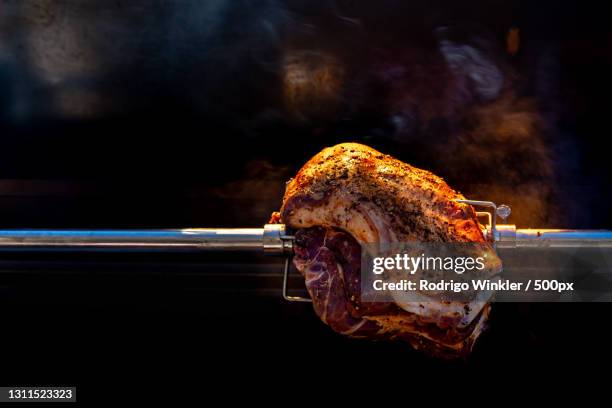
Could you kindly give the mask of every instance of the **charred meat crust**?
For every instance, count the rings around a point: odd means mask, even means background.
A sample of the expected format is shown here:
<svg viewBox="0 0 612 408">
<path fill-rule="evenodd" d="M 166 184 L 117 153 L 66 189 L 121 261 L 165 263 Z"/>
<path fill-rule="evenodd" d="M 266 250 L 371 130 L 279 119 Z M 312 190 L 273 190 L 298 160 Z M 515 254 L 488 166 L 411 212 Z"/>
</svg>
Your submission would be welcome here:
<svg viewBox="0 0 612 408">
<path fill-rule="evenodd" d="M 439 177 L 429 172 L 416 168 L 366 146 L 354 143 L 344 143 L 324 150 L 307 162 L 293 179 L 288 183 L 281 210 L 281 218 L 289 227 L 302 228 L 317 225 L 341 226 L 356 235 L 346 224 L 351 213 L 358 212 L 366 205 L 369 213 L 386 220 L 389 227 L 398 240 L 419 240 L 433 242 L 484 242 L 484 238 L 472 207 L 452 200 L 465 198 L 452 189 Z M 342 197 L 336 204 L 344 206 L 314 220 L 306 213 L 329 204 L 331 196 Z"/>
</svg>

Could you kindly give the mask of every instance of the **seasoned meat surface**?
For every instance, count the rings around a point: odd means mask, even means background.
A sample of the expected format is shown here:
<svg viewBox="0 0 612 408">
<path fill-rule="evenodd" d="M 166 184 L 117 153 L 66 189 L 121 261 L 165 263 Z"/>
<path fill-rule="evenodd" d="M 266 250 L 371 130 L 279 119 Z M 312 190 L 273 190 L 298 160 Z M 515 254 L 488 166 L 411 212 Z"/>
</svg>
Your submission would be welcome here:
<svg viewBox="0 0 612 408">
<path fill-rule="evenodd" d="M 437 242 L 480 243 L 487 255 L 487 269 L 492 275 L 501 269 L 501 263 L 490 246 L 486 242 L 472 207 L 455 201 L 464 197 L 452 189 L 440 178 L 429 172 L 416 168 L 361 144 L 345 143 L 323 150 L 306 163 L 294 178 L 288 182 L 280 213 L 274 217 L 276 222 L 283 222 L 296 235 L 294 264 L 303 275 L 316 312 L 321 319 L 337 332 L 357 337 L 402 339 L 419 349 L 425 349 L 436 355 L 459 356 L 469 352 L 486 322 L 490 306 L 481 300 L 461 302 L 435 299 L 419 303 L 397 299 L 393 302 L 362 302 L 360 294 L 361 270 L 361 244 L 405 242 Z"/>
<path fill-rule="evenodd" d="M 361 242 L 376 242 L 420 240 L 431 242 L 484 242 L 473 207 L 452 201 L 464 197 L 452 189 L 439 177 L 427 171 L 416 168 L 364 145 L 353 143 L 344 143 L 323 150 L 306 163 L 294 178 L 288 183 L 281 210 L 281 219 L 291 228 L 307 228 L 313 226 L 339 227 L 349 232 Z"/>
</svg>

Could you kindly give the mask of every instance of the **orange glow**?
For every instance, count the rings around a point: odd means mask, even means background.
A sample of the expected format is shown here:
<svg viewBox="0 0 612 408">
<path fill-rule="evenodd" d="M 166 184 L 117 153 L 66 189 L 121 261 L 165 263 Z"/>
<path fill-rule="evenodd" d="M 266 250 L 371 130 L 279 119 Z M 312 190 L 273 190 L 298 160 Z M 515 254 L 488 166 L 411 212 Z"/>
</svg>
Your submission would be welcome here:
<svg viewBox="0 0 612 408">
<path fill-rule="evenodd" d="M 514 27 L 509 30 L 506 39 L 507 47 L 507 51 L 510 55 L 514 55 L 518 52 L 520 44 L 520 33 L 518 28 Z"/>
</svg>

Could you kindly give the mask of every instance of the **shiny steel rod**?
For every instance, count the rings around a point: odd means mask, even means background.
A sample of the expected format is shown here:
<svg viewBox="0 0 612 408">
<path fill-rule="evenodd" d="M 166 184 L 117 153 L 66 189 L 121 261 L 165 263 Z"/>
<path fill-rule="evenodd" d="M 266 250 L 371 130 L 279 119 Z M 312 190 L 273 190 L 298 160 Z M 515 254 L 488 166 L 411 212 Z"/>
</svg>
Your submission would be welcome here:
<svg viewBox="0 0 612 408">
<path fill-rule="evenodd" d="M 228 229 L 220 228 L 218 229 L 187 229 L 165 230 L 19 230 L 0 230 L 0 249 L 9 250 L 54 250 L 89 251 L 93 250 L 108 251 L 170 251 L 205 251 L 234 250 L 241 251 L 262 250 L 264 228 L 250 228 Z"/>
<path fill-rule="evenodd" d="M 498 248 L 605 248 L 612 248 L 612 230 L 585 230 L 563 229 L 516 229 L 514 225 L 504 224 L 498 225 L 496 241 Z"/>
<path fill-rule="evenodd" d="M 241 228 L 237 229 L 180 229 L 158 230 L 0 230 L 0 250 L 19 251 L 99 251 L 122 252 L 190 252 L 213 251 L 263 251 L 264 228 Z"/>
<path fill-rule="evenodd" d="M 293 237 L 286 235 L 284 224 L 267 224 L 262 228 L 221 228 L 207 229 L 201 228 L 185 229 L 134 230 L 0 230 L 0 251 L 96 251 L 119 252 L 200 252 L 221 251 L 262 252 L 269 255 L 283 255 L 291 253 Z"/>
<path fill-rule="evenodd" d="M 262 252 L 272 255 L 291 255 L 293 237 L 286 235 L 284 224 L 268 224 L 261 228 L 243 228 L 137 230 L 0 230 L 0 251 L 96 251 L 119 252 L 190 252 L 235 251 Z M 529 229 L 517 229 L 513 224 L 497 224 L 495 240 L 498 248 L 582 248 L 595 247 L 612 248 L 612 231 L 606 230 Z M 490 236 L 490 230 L 485 230 L 485 235 Z"/>
<path fill-rule="evenodd" d="M 575 230 L 553 229 L 518 229 L 516 241 L 518 247 L 544 247 L 555 248 L 612 247 L 612 231 L 600 230 Z"/>
</svg>

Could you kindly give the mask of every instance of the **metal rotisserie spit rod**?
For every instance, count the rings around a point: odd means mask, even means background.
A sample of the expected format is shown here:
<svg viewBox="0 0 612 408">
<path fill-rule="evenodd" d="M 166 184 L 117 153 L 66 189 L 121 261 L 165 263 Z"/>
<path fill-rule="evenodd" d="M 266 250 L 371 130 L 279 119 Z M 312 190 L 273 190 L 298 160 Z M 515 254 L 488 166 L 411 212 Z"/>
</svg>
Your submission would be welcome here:
<svg viewBox="0 0 612 408">
<path fill-rule="evenodd" d="M 261 252 L 272 255 L 291 255 L 293 238 L 285 233 L 285 226 L 281 224 L 267 224 L 263 228 L 140 230 L 0 230 L 0 250 L 7 251 L 97 251 L 120 252 L 191 252 L 236 251 Z M 612 248 L 612 231 L 602 230 L 518 229 L 509 224 L 497 224 L 494 240 L 499 248 L 540 248 L 604 247 Z M 490 231 L 485 230 L 485 235 L 491 238 Z"/>
<path fill-rule="evenodd" d="M 69 251 L 134 252 L 205 252 L 216 251 L 263 252 L 276 255 L 282 255 L 291 252 L 292 237 L 285 235 L 284 224 L 267 224 L 262 228 L 171 229 L 147 230 L 0 230 L 0 251 Z"/>
<path fill-rule="evenodd" d="M 612 248 L 612 230 L 584 230 L 562 229 L 516 229 L 514 225 L 506 224 L 498 224 L 495 240 L 497 247 L 502 248 L 608 248 Z"/>
</svg>

